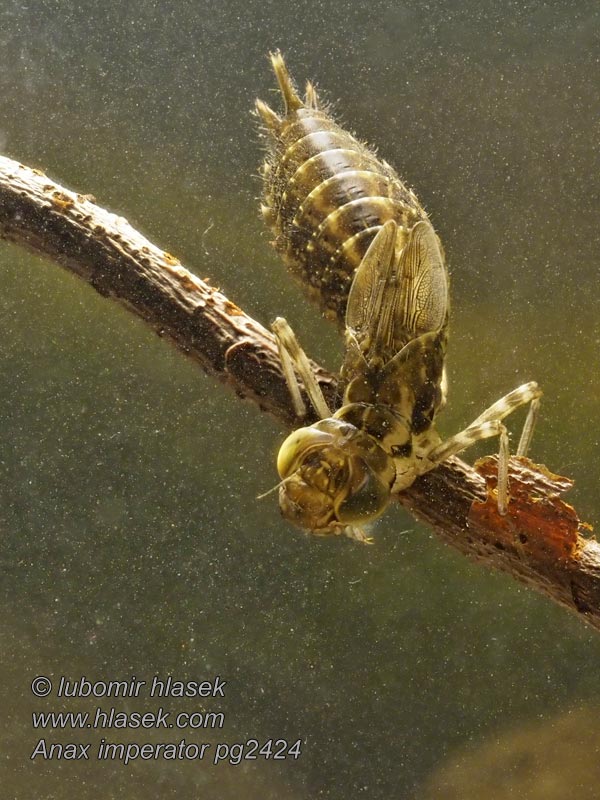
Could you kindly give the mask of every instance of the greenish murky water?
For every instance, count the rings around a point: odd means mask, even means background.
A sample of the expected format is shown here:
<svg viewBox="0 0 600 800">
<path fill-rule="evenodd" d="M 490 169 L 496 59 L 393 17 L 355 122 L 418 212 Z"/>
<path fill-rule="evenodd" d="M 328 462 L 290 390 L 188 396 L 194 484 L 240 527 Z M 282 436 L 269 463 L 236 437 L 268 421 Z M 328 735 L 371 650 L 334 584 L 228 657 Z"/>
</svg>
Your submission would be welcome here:
<svg viewBox="0 0 600 800">
<path fill-rule="evenodd" d="M 6 245 L 0 248 L 0 699 L 0 780 L 6 798 L 71 798 L 357 798 L 594 798 L 600 776 L 599 637 L 575 618 L 504 576 L 488 573 L 445 547 L 398 507 L 376 527 L 374 547 L 306 538 L 281 521 L 274 499 L 255 501 L 275 481 L 274 458 L 283 430 L 209 378 L 133 317 L 60 269 Z M 345 123 L 378 148 L 417 192 L 445 243 L 453 281 L 449 404 L 440 427 L 448 434 L 474 419 L 487 404 L 525 380 L 536 379 L 546 391 L 533 456 L 577 481 L 571 497 L 584 519 L 599 524 L 598 511 L 598 223 L 599 188 L 597 89 L 600 14 L 596 3 L 483 3 L 227 2 L 8 2 L 0 8 L 0 151 L 47 173 L 122 215 L 263 322 L 285 313 L 310 352 L 335 368 L 341 341 L 285 274 L 257 215 L 259 141 L 249 112 L 255 96 L 274 97 L 266 51 L 280 46 L 298 80 L 314 77 Z M 101 681 L 171 675 L 177 681 L 227 679 L 224 698 L 33 698 L 29 684 L 39 675 Z M 219 744 L 271 739 L 304 740 L 298 760 L 173 759 L 99 760 L 93 756 L 102 737 L 111 742 Z M 120 711 L 221 712 L 225 723 L 220 728 L 33 730 L 32 711 L 90 711 L 114 707 Z M 38 740 L 91 743 L 90 760 L 30 760 Z"/>
</svg>

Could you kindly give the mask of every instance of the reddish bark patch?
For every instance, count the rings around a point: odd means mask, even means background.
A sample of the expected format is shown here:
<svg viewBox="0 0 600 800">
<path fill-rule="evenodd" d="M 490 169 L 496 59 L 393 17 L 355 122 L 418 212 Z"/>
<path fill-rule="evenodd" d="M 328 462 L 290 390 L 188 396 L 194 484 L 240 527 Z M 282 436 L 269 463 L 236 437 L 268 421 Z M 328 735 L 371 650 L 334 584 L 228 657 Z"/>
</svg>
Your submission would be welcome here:
<svg viewBox="0 0 600 800">
<path fill-rule="evenodd" d="M 475 470 L 486 480 L 487 496 L 484 502 L 475 501 L 471 507 L 468 519 L 469 527 L 477 529 L 480 534 L 485 533 L 491 544 L 497 548 L 538 563 L 568 562 L 576 556 L 579 546 L 585 541 L 579 536 L 580 522 L 573 507 L 561 500 L 559 495 L 572 487 L 573 481 L 568 478 L 551 473 L 545 466 L 535 464 L 526 458 L 512 458 L 509 467 L 509 492 L 510 496 L 507 514 L 503 516 L 498 513 L 496 488 L 497 484 L 497 457 L 487 457 L 475 463 Z"/>
</svg>

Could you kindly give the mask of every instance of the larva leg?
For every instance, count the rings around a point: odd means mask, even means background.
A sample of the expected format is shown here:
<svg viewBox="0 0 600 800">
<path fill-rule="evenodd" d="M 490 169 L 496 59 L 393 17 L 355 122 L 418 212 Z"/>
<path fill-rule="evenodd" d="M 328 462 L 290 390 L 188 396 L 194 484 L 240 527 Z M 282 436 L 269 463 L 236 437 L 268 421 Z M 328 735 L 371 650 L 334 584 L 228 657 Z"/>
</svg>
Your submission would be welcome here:
<svg viewBox="0 0 600 800">
<path fill-rule="evenodd" d="M 539 399 L 543 394 L 536 382 L 529 382 L 518 387 L 497 401 L 480 415 L 469 427 L 478 423 L 493 420 L 501 420 L 523 405 L 530 403 L 535 406 L 535 410 L 532 415 L 531 408 L 526 421 L 524 431 L 529 427 L 532 429 L 527 434 L 528 439 L 525 443 L 528 447 L 533 431 L 533 424 L 537 415 L 537 409 L 539 406 Z M 524 455 L 524 453 L 519 453 L 519 455 Z"/>
<path fill-rule="evenodd" d="M 540 402 L 541 390 L 539 390 L 539 395 L 533 398 L 530 404 L 526 420 L 523 427 L 517 450 L 517 456 L 526 456 L 530 446 L 538 415 Z"/>
<path fill-rule="evenodd" d="M 273 322 L 271 327 L 276 338 L 283 370 L 296 412 L 300 418 L 306 416 L 306 408 L 301 396 L 296 375 L 296 371 L 301 379 L 312 404 L 320 419 L 325 419 L 331 416 L 331 412 L 326 402 L 321 389 L 315 377 L 309 361 L 291 328 L 284 318 L 279 317 Z"/>
<path fill-rule="evenodd" d="M 496 435 L 500 437 L 500 447 L 498 465 L 498 509 L 501 514 L 506 514 L 508 499 L 508 466 L 509 458 L 508 435 L 502 420 L 520 406 L 531 403 L 517 450 L 517 455 L 521 456 L 526 454 L 530 444 L 539 407 L 539 402 L 542 392 L 534 381 L 519 387 L 496 402 L 485 411 L 465 429 L 434 448 L 426 457 L 432 468 L 450 457 L 457 454 L 476 442 Z"/>
<path fill-rule="evenodd" d="M 301 419 L 306 416 L 306 407 L 302 397 L 294 369 L 293 362 L 287 350 L 283 344 L 282 339 L 274 325 L 272 327 L 274 333 L 275 333 L 282 370 L 288 387 L 294 408 L 297 417 Z"/>
</svg>

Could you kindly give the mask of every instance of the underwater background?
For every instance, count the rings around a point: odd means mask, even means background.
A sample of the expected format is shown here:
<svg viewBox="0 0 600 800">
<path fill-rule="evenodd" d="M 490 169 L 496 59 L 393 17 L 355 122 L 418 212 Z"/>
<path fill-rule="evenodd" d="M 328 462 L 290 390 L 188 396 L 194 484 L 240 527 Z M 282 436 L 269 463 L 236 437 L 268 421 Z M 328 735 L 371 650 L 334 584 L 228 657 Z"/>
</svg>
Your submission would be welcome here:
<svg viewBox="0 0 600 800">
<path fill-rule="evenodd" d="M 600 637 L 581 621 L 506 576 L 478 567 L 440 542 L 396 504 L 374 528 L 375 546 L 307 537 L 281 520 L 275 497 L 255 499 L 276 482 L 275 455 L 286 430 L 201 371 L 139 320 L 60 268 L 4 243 L 0 248 L 0 700 L 0 780 L 5 798 L 215 798 L 488 798 L 595 798 L 600 777 Z M 599 291 L 599 120 L 597 104 L 600 10 L 596 2 L 443 2 L 415 3 L 283 0 L 80 2 L 6 1 L 0 9 L 0 150 L 118 213 L 264 324 L 283 314 L 300 334 L 308 353 L 335 370 L 341 361 L 342 339 L 287 274 L 258 215 L 262 146 L 251 111 L 255 97 L 278 104 L 267 52 L 280 47 L 298 84 L 313 78 L 340 121 L 373 146 L 418 194 L 444 243 L 451 276 L 449 399 L 438 426 L 447 436 L 465 426 L 498 397 L 526 380 L 537 380 L 545 392 L 531 457 L 577 482 L 567 497 L 583 519 L 598 526 Z M 212 765 L 209 761 L 45 761 L 29 757 L 41 736 L 50 741 L 223 741 L 304 740 L 300 758 Z M 227 679 L 224 700 L 34 699 L 29 686 L 37 675 L 111 681 L 170 675 L 179 680 Z M 31 714 L 39 710 L 93 712 L 97 706 L 152 712 L 159 706 L 224 713 L 223 730 L 35 731 Z M 496 447 L 489 443 L 465 455 L 469 460 Z M 515 437 L 523 417 L 509 422 Z"/>
</svg>

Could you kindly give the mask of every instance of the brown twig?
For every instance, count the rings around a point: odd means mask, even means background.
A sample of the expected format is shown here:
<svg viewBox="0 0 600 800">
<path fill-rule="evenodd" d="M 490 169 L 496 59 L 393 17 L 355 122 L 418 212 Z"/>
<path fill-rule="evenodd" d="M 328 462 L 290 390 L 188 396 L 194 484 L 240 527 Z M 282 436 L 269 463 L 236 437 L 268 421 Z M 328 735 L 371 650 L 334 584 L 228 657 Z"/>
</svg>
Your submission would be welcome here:
<svg viewBox="0 0 600 800">
<path fill-rule="evenodd" d="M 168 336 L 180 350 L 239 393 L 289 425 L 294 415 L 271 334 L 215 289 L 184 268 L 177 259 L 149 242 L 123 219 L 97 206 L 90 198 L 65 189 L 40 172 L 0 156 L 0 237 L 48 258 L 76 273 L 103 295 L 118 301 L 142 318 L 162 336 Z M 574 510 L 557 496 L 572 483 L 522 459 L 511 461 L 511 501 L 507 517 L 499 517 L 495 509 L 493 460 L 487 460 L 476 470 L 455 458 L 419 480 L 399 497 L 400 502 L 433 528 L 444 541 L 488 566 L 508 572 L 516 579 L 534 587 L 600 629 L 600 544 L 583 535 L 589 528 L 578 520 Z M 318 378 L 329 400 L 335 396 L 336 378 L 317 367 Z"/>
</svg>

